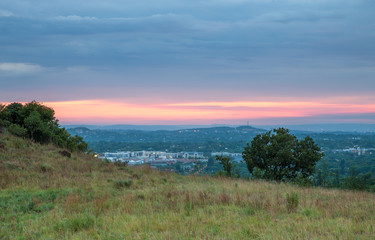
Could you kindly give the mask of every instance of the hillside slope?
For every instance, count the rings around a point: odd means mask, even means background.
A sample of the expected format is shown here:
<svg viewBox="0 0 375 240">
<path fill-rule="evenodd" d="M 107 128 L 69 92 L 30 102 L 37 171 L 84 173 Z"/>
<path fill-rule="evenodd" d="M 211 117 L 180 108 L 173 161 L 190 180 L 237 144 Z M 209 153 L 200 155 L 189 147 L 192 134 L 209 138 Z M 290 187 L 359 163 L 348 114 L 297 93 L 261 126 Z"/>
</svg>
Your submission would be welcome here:
<svg viewBox="0 0 375 240">
<path fill-rule="evenodd" d="M 5 134 L 0 134 L 0 239 L 324 239 L 372 239 L 375 234 L 375 195 L 370 193 L 297 187 L 293 185 L 223 178 L 184 176 L 153 170 L 147 167 L 133 168 L 104 162 L 93 157 L 81 154 L 73 154 L 71 158 L 64 157 L 59 154 L 60 149 L 50 145 L 41 145 Z"/>
</svg>

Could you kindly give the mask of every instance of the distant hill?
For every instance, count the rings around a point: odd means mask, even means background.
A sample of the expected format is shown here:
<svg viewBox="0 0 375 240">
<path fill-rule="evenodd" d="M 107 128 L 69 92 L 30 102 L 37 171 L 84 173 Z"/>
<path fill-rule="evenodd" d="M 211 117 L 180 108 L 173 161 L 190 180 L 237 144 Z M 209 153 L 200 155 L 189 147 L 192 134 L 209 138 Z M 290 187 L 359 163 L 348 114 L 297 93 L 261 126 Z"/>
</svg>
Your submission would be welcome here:
<svg viewBox="0 0 375 240">
<path fill-rule="evenodd" d="M 267 130 L 255 128 L 250 126 L 230 127 L 223 127 L 197 128 L 174 130 L 161 130 L 153 131 L 131 130 L 123 130 L 115 129 L 111 130 L 91 129 L 84 127 L 73 128 L 67 129 L 69 133 L 82 136 L 85 141 L 92 142 L 102 141 L 121 142 L 196 142 L 219 141 L 223 142 L 249 140 L 259 133 L 263 133 Z"/>
<path fill-rule="evenodd" d="M 74 128 L 83 127 L 87 128 L 91 130 L 135 130 L 148 131 L 167 130 L 169 131 L 174 130 L 189 129 L 198 128 L 202 128 L 223 127 L 233 127 L 233 125 L 218 124 L 208 125 L 129 125 L 125 124 L 111 125 L 88 125 L 82 124 L 84 125 L 61 125 L 64 127 L 69 129 L 70 128 Z"/>
<path fill-rule="evenodd" d="M 277 128 L 280 127 L 284 127 L 293 130 L 305 131 L 316 132 L 375 132 L 375 124 L 353 124 L 349 123 L 347 124 L 312 124 L 290 125 L 257 125 L 256 127 L 267 129 Z"/>
<path fill-rule="evenodd" d="M 375 132 L 375 124 L 351 124 L 308 124 L 292 125 L 288 124 L 272 125 L 254 125 L 253 127 L 267 130 L 280 127 L 288 128 L 288 129 L 296 131 L 315 132 Z M 61 125 L 68 129 L 74 128 L 83 127 L 87 128 L 91 130 L 134 130 L 149 131 L 166 130 L 168 131 L 186 129 L 202 128 L 225 127 L 230 127 L 235 128 L 239 126 L 237 125 L 214 124 L 210 125 L 128 125 L 124 124 L 114 125 Z"/>
</svg>

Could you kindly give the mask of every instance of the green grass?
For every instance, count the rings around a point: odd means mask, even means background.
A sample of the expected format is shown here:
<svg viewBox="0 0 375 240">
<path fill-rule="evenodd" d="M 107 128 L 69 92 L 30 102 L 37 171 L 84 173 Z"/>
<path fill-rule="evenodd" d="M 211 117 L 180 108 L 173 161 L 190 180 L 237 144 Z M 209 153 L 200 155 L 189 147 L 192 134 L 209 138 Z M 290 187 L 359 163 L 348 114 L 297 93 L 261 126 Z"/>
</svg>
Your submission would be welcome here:
<svg viewBox="0 0 375 240">
<path fill-rule="evenodd" d="M 176 174 L 156 171 L 146 167 L 135 168 L 120 166 L 113 163 L 105 163 L 89 156 L 73 154 L 71 159 L 65 158 L 58 154 L 59 149 L 49 145 L 43 146 L 7 135 L 0 135 L 0 141 L 6 145 L 0 152 L 0 239 L 375 239 L 375 195 L 370 193 L 316 188 L 305 188 L 287 184 L 280 184 L 258 181 L 251 181 L 218 177 L 181 176 Z"/>
</svg>

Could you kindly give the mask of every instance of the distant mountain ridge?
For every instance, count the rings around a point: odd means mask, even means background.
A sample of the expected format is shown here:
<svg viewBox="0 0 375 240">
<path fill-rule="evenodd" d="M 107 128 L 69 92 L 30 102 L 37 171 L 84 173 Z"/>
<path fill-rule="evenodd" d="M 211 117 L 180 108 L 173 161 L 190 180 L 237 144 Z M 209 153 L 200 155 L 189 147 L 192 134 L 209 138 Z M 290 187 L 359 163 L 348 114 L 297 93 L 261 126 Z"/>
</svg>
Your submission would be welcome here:
<svg viewBox="0 0 375 240">
<path fill-rule="evenodd" d="M 106 125 L 89 125 L 83 124 L 81 125 L 77 124 L 75 125 L 61 125 L 64 127 L 70 129 L 68 128 L 73 128 L 84 127 L 93 130 L 137 130 L 148 131 L 167 130 L 171 131 L 174 130 L 189 129 L 196 128 L 202 128 L 223 127 L 236 127 L 236 125 L 217 124 L 207 125 L 134 125 L 128 124 Z"/>
<path fill-rule="evenodd" d="M 82 136 L 86 141 L 91 142 L 101 141 L 110 142 L 196 142 L 219 141 L 237 141 L 248 140 L 260 133 L 266 132 L 266 130 L 249 126 L 229 127 L 222 126 L 222 127 L 201 128 L 197 128 L 173 130 L 158 130 L 154 131 L 134 130 L 123 130 L 115 129 L 109 130 L 95 129 L 91 129 L 84 127 L 71 128 L 67 129 L 70 134 Z"/>
<path fill-rule="evenodd" d="M 253 127 L 267 130 L 280 127 L 284 127 L 296 131 L 319 132 L 375 132 L 375 124 L 367 124 L 345 123 L 340 124 L 297 124 L 261 125 L 252 125 Z M 132 125 L 128 124 L 108 125 L 87 125 L 83 124 L 81 125 L 78 124 L 74 125 L 61 125 L 68 129 L 83 127 L 87 128 L 91 130 L 132 130 L 153 131 L 164 130 L 169 131 L 185 129 L 203 128 L 226 127 L 233 127 L 231 128 L 242 127 L 239 125 L 215 124 L 209 125 Z"/>
<path fill-rule="evenodd" d="M 312 124 L 290 125 L 257 125 L 256 127 L 267 129 L 282 127 L 297 131 L 321 132 L 357 132 L 361 133 L 368 132 L 375 132 L 375 124 L 362 124 L 348 123 L 345 123 L 341 124 Z"/>
</svg>

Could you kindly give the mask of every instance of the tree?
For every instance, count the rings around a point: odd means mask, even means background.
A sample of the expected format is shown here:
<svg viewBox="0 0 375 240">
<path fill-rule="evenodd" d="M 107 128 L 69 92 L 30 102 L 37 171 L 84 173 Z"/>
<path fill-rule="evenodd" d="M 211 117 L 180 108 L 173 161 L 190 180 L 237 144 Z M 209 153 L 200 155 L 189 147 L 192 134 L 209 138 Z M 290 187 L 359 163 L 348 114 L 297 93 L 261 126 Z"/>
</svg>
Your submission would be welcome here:
<svg viewBox="0 0 375 240">
<path fill-rule="evenodd" d="M 41 114 L 37 111 L 34 111 L 30 113 L 30 115 L 24 120 L 24 124 L 30 135 L 31 139 L 38 142 L 43 143 L 47 143 L 50 141 L 52 133 L 48 125 L 48 122 L 43 121 L 41 118 Z"/>
<path fill-rule="evenodd" d="M 230 177 L 232 172 L 232 162 L 230 157 L 226 156 L 216 156 L 216 160 L 220 162 L 220 163 L 223 167 L 224 171 L 225 171 L 226 175 Z"/>
<path fill-rule="evenodd" d="M 278 128 L 256 136 L 251 143 L 251 145 L 247 144 L 242 154 L 243 159 L 245 162 L 250 173 L 253 174 L 254 168 L 258 168 L 263 172 L 262 177 L 269 180 L 284 181 L 292 180 L 298 177 L 306 178 L 312 175 L 315 169 L 316 163 L 322 158 L 323 154 L 320 149 L 309 136 L 301 140 L 299 140 L 286 129 L 282 128 Z"/>
<path fill-rule="evenodd" d="M 225 173 L 228 177 L 240 177 L 240 174 L 238 170 L 234 164 L 233 165 L 233 160 L 228 156 L 218 156 L 217 154 L 216 159 L 218 161 L 219 161 L 223 168 Z"/>
<path fill-rule="evenodd" d="M 55 113 L 53 109 L 43 105 L 35 101 L 32 101 L 32 102 L 25 104 L 21 112 L 22 117 L 25 118 L 29 117 L 33 112 L 37 112 L 39 113 L 39 117 L 42 121 L 46 123 L 51 124 L 57 123 L 57 120 L 54 115 Z"/>
<path fill-rule="evenodd" d="M 23 108 L 23 106 L 21 103 L 17 103 L 15 102 L 3 107 L 2 111 L 0 111 L 0 119 L 2 119 L 4 123 L 8 123 L 5 125 L 15 124 L 22 125 L 23 123 L 23 119 L 21 115 L 21 112 Z"/>
<path fill-rule="evenodd" d="M 88 144 L 82 140 L 84 138 L 77 136 L 71 136 L 66 129 L 60 127 L 57 120 L 54 115 L 55 114 L 54 110 L 35 101 L 33 101 L 24 105 L 20 103 L 12 103 L 8 105 L 4 105 L 0 104 L 0 131 L 3 131 L 3 127 L 8 128 L 8 132 L 16 136 L 27 137 L 39 143 L 52 143 L 62 148 L 66 148 L 72 151 L 87 151 Z"/>
<path fill-rule="evenodd" d="M 85 142 L 84 142 L 82 137 L 77 135 L 73 136 L 75 137 L 69 137 L 67 145 L 67 148 L 71 151 L 79 151 L 83 152 L 87 150 L 88 144 Z"/>
<path fill-rule="evenodd" d="M 10 124 L 10 126 L 8 128 L 8 132 L 16 136 L 21 137 L 23 138 L 27 136 L 27 129 L 24 128 L 16 124 Z"/>
</svg>

